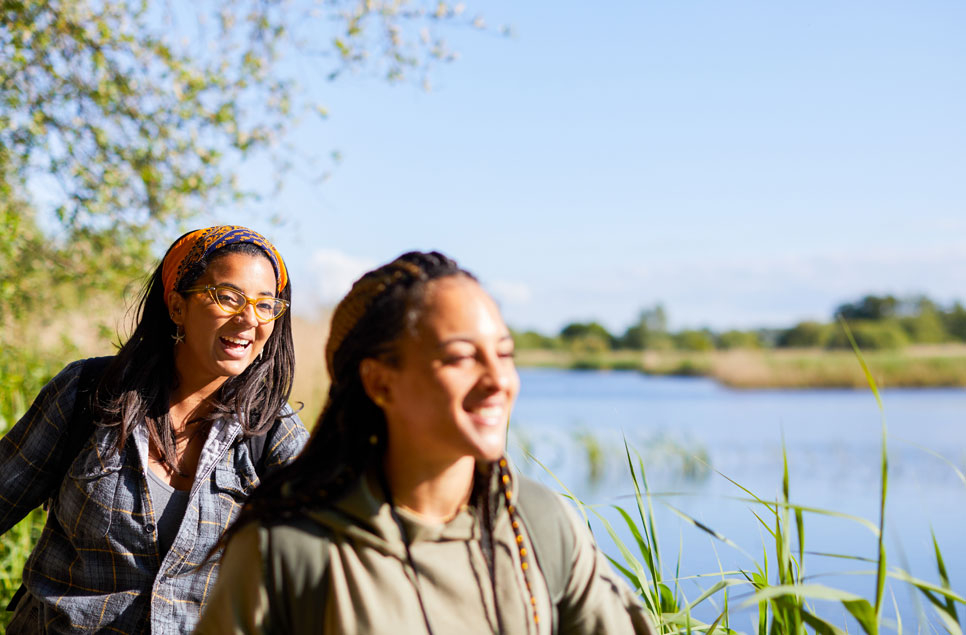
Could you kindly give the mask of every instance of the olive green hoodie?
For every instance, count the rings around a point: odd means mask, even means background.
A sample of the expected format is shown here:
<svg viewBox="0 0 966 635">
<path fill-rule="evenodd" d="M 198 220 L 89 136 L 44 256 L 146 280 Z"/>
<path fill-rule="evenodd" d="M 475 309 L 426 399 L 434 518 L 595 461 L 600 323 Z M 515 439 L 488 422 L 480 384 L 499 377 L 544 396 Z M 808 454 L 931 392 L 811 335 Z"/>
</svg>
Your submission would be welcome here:
<svg viewBox="0 0 966 635">
<path fill-rule="evenodd" d="M 403 508 L 396 508 L 408 538 L 415 572 L 409 563 L 402 534 L 375 478 L 362 478 L 341 501 L 299 519 L 269 526 L 246 526 L 230 541 L 222 562 L 219 577 L 196 633 L 207 634 L 243 633 L 382 634 L 426 634 L 444 635 L 503 634 L 507 635 L 592 634 L 654 634 L 637 597 L 613 571 L 574 511 L 555 495 L 540 494 L 542 509 L 525 509 L 527 517 L 536 514 L 560 527 L 567 543 L 557 551 L 570 565 L 558 568 L 564 575 L 552 590 L 539 564 L 557 555 L 538 544 L 536 559 L 531 541 L 536 532 L 524 532 L 518 542 L 507 506 L 499 505 L 493 522 L 494 558 L 485 558 L 478 515 L 467 505 L 445 524 L 430 523 Z M 523 477 L 512 475 L 510 503 L 518 504 L 517 488 Z M 526 571 L 522 566 L 521 550 L 527 563 Z M 543 488 L 531 481 L 527 487 Z M 491 493 L 499 487 L 492 480 Z"/>
</svg>

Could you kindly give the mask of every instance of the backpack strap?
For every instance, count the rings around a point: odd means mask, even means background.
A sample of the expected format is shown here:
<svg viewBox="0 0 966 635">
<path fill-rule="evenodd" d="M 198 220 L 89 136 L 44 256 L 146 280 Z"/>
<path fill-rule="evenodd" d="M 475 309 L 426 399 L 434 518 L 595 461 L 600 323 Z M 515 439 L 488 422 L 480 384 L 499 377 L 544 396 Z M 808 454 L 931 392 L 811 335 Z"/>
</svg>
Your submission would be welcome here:
<svg viewBox="0 0 966 635">
<path fill-rule="evenodd" d="M 564 502 L 552 491 L 534 480 L 517 474 L 517 504 L 516 511 L 523 522 L 530 540 L 534 558 L 547 584 L 553 608 L 552 624 L 556 629 L 558 604 L 562 600 L 573 564 L 576 536 L 563 508 Z"/>
<path fill-rule="evenodd" d="M 74 460 L 93 433 L 94 427 L 92 412 L 92 400 L 97 387 L 109 363 L 113 360 L 112 356 L 87 358 L 82 362 L 81 371 L 78 381 L 76 394 L 68 430 L 67 444 L 61 457 L 61 461 L 58 467 L 58 486 L 65 476 Z"/>
<path fill-rule="evenodd" d="M 244 442 L 248 447 L 251 460 L 256 471 L 260 478 L 264 477 L 265 468 L 264 463 L 266 442 L 269 434 L 274 431 L 279 424 L 280 419 L 276 419 L 275 423 L 266 433 L 245 438 Z"/>
</svg>

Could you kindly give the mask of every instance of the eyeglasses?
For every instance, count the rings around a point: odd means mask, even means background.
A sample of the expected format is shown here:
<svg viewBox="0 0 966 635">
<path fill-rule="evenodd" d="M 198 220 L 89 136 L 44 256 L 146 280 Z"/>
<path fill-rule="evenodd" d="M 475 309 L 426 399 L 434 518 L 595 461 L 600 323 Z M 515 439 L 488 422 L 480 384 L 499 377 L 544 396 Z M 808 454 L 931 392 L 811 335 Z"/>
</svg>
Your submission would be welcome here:
<svg viewBox="0 0 966 635">
<path fill-rule="evenodd" d="M 208 285 L 186 289 L 181 293 L 185 294 L 207 292 L 212 300 L 225 312 L 232 315 L 240 314 L 249 303 L 253 306 L 256 317 L 260 322 L 265 323 L 273 321 L 281 316 L 290 305 L 289 301 L 280 298 L 272 297 L 249 298 L 238 290 L 231 287 L 220 285 L 215 286 Z"/>
</svg>

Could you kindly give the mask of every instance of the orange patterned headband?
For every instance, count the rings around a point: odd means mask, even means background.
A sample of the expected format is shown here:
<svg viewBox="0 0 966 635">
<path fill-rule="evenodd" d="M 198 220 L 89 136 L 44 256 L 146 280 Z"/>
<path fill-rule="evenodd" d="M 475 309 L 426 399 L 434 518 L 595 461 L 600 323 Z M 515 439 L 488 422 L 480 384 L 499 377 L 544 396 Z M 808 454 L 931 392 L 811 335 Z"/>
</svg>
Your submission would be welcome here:
<svg viewBox="0 0 966 635">
<path fill-rule="evenodd" d="M 239 226 L 222 225 L 197 230 L 184 235 L 171 246 L 164 258 L 162 268 L 162 279 L 165 303 L 170 292 L 174 290 L 188 269 L 215 251 L 227 245 L 239 243 L 250 243 L 261 249 L 271 262 L 275 271 L 277 283 L 276 294 L 280 293 L 287 283 L 287 272 L 283 261 L 279 253 L 269 241 L 255 231 Z"/>
</svg>

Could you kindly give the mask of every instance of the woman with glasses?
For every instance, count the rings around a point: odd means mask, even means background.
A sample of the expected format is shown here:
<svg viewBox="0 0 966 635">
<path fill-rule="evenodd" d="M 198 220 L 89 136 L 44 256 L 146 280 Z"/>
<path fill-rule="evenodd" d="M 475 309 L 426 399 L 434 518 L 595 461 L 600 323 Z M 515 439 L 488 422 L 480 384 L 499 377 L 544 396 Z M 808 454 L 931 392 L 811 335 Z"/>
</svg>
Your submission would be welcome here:
<svg viewBox="0 0 966 635">
<path fill-rule="evenodd" d="M 515 472 L 505 459 L 507 424 L 520 385 L 513 358 L 514 342 L 494 302 L 470 274 L 441 254 L 412 252 L 363 276 L 335 309 L 325 354 L 331 381 L 327 403 L 303 454 L 258 487 L 229 534 L 219 579 L 196 633 L 356 634 L 374 633 L 543 635 L 560 634 L 654 635 L 640 602 L 608 564 L 578 516 L 554 493 Z"/>
<path fill-rule="evenodd" d="M 37 505 L 49 503 L 47 523 L 23 570 L 23 584 L 8 609 L 15 611 L 7 633 L 62 633 L 80 631 L 190 633 L 212 590 L 217 568 L 207 556 L 260 480 L 293 459 L 308 437 L 303 425 L 287 405 L 294 372 L 294 355 L 289 307 L 291 287 L 282 257 L 262 235 L 240 226 L 218 226 L 187 233 L 170 247 L 142 294 L 135 331 L 114 357 L 73 362 L 49 382 L 24 416 L 0 442 L 0 532 L 6 531 Z"/>
</svg>

